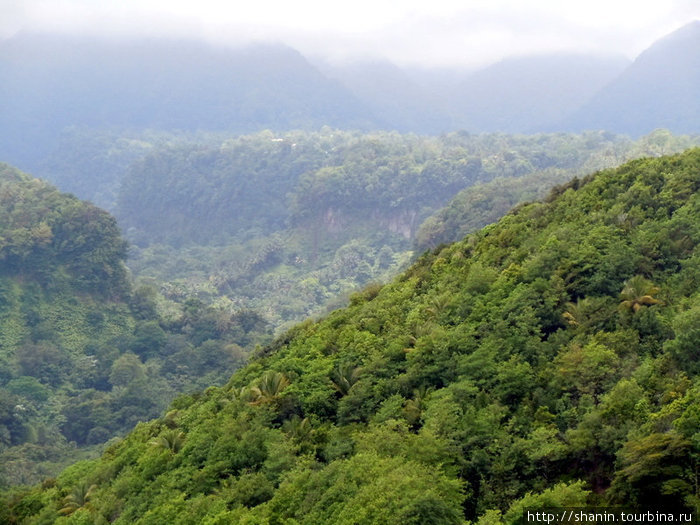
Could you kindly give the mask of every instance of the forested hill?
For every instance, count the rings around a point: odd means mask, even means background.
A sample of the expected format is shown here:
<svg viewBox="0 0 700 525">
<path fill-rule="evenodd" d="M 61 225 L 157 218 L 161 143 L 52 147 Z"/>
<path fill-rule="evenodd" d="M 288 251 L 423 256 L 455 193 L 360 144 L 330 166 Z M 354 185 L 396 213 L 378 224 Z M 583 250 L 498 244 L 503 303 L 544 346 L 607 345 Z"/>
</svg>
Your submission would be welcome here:
<svg viewBox="0 0 700 525">
<path fill-rule="evenodd" d="M 615 148 L 616 153 L 608 149 L 605 155 L 609 162 L 611 153 L 619 160 L 613 164 L 604 165 L 604 159 L 600 158 L 592 163 L 588 162 L 575 171 L 563 170 L 555 165 L 517 177 L 499 177 L 492 181 L 473 185 L 462 190 L 443 208 L 434 213 L 422 223 L 415 235 L 414 249 L 418 254 L 439 245 L 454 242 L 490 223 L 494 222 L 507 213 L 509 209 L 519 203 L 543 198 L 553 186 L 566 182 L 576 176 L 605 168 L 617 166 L 625 162 L 636 158 L 674 154 L 697 146 L 699 137 L 685 136 L 675 136 L 667 130 L 659 129 L 648 135 L 619 148 Z"/>
<path fill-rule="evenodd" d="M 164 317 L 158 313 L 155 292 L 145 286 L 132 289 L 124 263 L 127 248 L 114 218 L 104 211 L 0 163 L 0 487 L 12 484 L 33 483 L 89 452 L 87 448 L 98 446 L 116 435 L 129 431 L 137 422 L 157 416 L 179 392 L 226 380 L 243 359 L 253 339 L 264 334 L 268 326 L 254 313 L 239 311 L 219 311 L 192 300 Z"/>
<path fill-rule="evenodd" d="M 338 231 L 371 217 L 385 229 L 409 239 L 420 221 L 464 187 L 499 176 L 518 176 L 549 168 L 578 171 L 586 164 L 598 165 L 624 158 L 636 146 L 624 138 L 605 133 L 519 135 L 451 133 L 440 137 L 423 137 L 382 132 L 365 134 L 327 129 L 315 133 L 293 132 L 275 134 L 269 131 L 228 139 L 215 145 L 191 144 L 155 148 L 140 161 L 134 162 L 123 177 L 119 191 L 115 212 L 127 234 L 141 246 L 158 242 L 175 245 L 224 243 L 236 236 L 247 238 L 281 230 L 287 225 Z M 671 148 L 685 137 L 666 137 Z"/>
<path fill-rule="evenodd" d="M 163 418 L 138 426 L 126 439 L 111 446 L 99 461 L 80 463 L 35 488 L 4 495 L 4 520 L 11 523 L 178 523 L 333 523 L 513 523 L 526 507 L 616 504 L 696 508 L 700 501 L 696 482 L 700 456 L 700 384 L 698 358 L 700 315 L 700 148 L 678 156 L 638 161 L 557 187 L 544 202 L 519 206 L 497 223 L 423 258 L 392 283 L 356 294 L 349 306 L 317 322 L 308 321 L 294 328 L 234 376 L 226 387 L 179 398 Z"/>
<path fill-rule="evenodd" d="M 203 300 L 223 299 L 259 312 L 275 326 L 290 325 L 323 310 L 331 302 L 372 281 L 384 282 L 398 273 L 411 258 L 415 239 L 418 252 L 462 238 L 466 234 L 497 220 L 519 201 L 542 197 L 550 187 L 595 170 L 617 166 L 630 159 L 679 152 L 699 143 L 697 137 L 675 136 L 661 129 L 636 141 L 606 133 L 520 135 L 451 133 L 436 138 L 384 132 L 363 134 L 325 128 L 322 132 L 261 133 L 198 144 L 153 145 L 143 159 L 132 163 L 120 181 L 115 213 L 133 245 L 128 265 L 139 278 L 153 278 L 162 283 L 168 298 L 196 294 Z M 124 159 L 130 142 L 112 139 L 96 150 L 74 150 L 63 164 L 86 174 L 72 179 L 84 192 L 99 186 L 98 170 L 89 170 L 82 159 Z M 68 141 L 64 152 L 72 151 Z"/>
<path fill-rule="evenodd" d="M 269 131 L 210 143 L 154 147 L 142 160 L 132 164 L 121 180 L 115 214 L 134 245 L 129 263 L 136 276 L 153 278 L 163 283 L 168 297 L 197 294 L 204 300 L 222 296 L 236 304 L 257 310 L 276 326 L 301 320 L 319 311 L 323 305 L 373 280 L 387 280 L 410 258 L 411 236 L 422 220 L 465 186 L 500 175 L 521 175 L 539 167 L 580 168 L 582 164 L 608 161 L 608 151 L 628 148 L 625 140 L 604 134 L 528 137 L 452 134 L 440 138 L 388 133 L 364 134 L 327 129 L 316 133 L 292 132 L 277 135 Z"/>
<path fill-rule="evenodd" d="M 128 289 L 123 261 L 126 256 L 126 245 L 113 217 L 96 207 L 59 192 L 47 183 L 29 177 L 5 164 L 0 164 L 0 277 L 19 276 L 41 280 L 46 287 L 59 288 L 67 282 L 86 292 L 112 298 L 123 296 Z"/>
</svg>

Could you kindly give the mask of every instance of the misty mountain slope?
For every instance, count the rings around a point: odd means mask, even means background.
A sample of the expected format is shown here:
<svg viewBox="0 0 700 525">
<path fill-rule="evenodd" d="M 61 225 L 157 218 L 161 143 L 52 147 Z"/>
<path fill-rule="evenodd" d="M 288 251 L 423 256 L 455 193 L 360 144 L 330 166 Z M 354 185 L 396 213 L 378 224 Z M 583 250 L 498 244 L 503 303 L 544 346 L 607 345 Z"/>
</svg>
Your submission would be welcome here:
<svg viewBox="0 0 700 525">
<path fill-rule="evenodd" d="M 0 43 L 0 158 L 38 174 L 50 153 L 60 147 L 60 134 L 78 128 L 135 133 L 146 129 L 174 132 L 220 131 L 230 133 L 245 133 L 263 130 L 319 129 L 325 125 L 343 129 L 378 129 L 436 133 L 462 128 L 471 131 L 531 132 L 551 130 L 619 72 L 624 63 L 620 59 L 568 55 L 510 58 L 470 75 L 453 86 L 464 74 L 462 70 L 402 69 L 385 62 L 351 64 L 318 70 L 296 51 L 282 45 L 257 45 L 244 48 L 222 48 L 191 40 L 157 39 L 117 39 L 31 34 L 19 34 Z M 646 133 L 660 126 L 683 132 L 697 132 L 697 38 L 693 26 L 653 47 L 666 52 L 645 54 L 613 95 L 602 95 L 600 112 L 592 106 L 557 129 L 605 128 L 627 132 L 633 119 L 645 121 Z M 114 187 L 104 184 L 105 203 L 113 196 Z M 610 114 L 619 114 L 618 122 L 610 121 Z M 595 115 L 601 115 L 602 121 L 587 120 Z"/>
<path fill-rule="evenodd" d="M 451 70 L 411 69 L 405 70 L 386 62 L 361 62 L 321 68 L 327 75 L 338 80 L 385 121 L 399 130 L 434 133 L 461 128 L 476 132 L 530 132 L 543 130 L 577 108 L 623 71 L 630 61 L 621 57 L 601 57 L 571 54 L 508 58 L 476 72 L 466 73 L 456 68 Z"/>
<path fill-rule="evenodd" d="M 517 523 L 525 508 L 622 505 L 691 509 L 697 505 L 698 411 L 700 404 L 700 368 L 697 361 L 698 324 L 700 320 L 700 149 L 679 156 L 640 160 L 574 181 L 553 191 L 544 202 L 520 206 L 496 223 L 452 245 L 427 255 L 386 287 L 373 286 L 354 296 L 350 305 L 317 322 L 308 321 L 292 329 L 231 378 L 227 386 L 179 398 L 163 418 L 139 425 L 128 437 L 110 447 L 98 461 L 75 465 L 56 479 L 1 499 L 0 516 L 11 523 L 92 523 L 139 524 L 184 523 L 414 524 Z"/>
<path fill-rule="evenodd" d="M 363 129 L 376 124 L 370 111 L 338 83 L 328 80 L 293 49 L 280 45 L 260 45 L 237 49 L 219 48 L 192 41 L 159 39 L 121 40 L 21 34 L 0 44 L 0 113 L 3 117 L 0 127 L 0 158 L 17 163 L 17 159 L 31 163 L 63 128 L 74 126 L 176 130 L 225 130 L 229 132 L 250 132 L 267 128 L 280 129 L 318 128 L 325 125 Z"/>
<path fill-rule="evenodd" d="M 509 58 L 470 75 L 450 94 L 451 107 L 460 127 L 472 131 L 532 132 L 547 129 L 548 125 L 559 120 L 586 101 L 602 87 L 618 75 L 628 63 L 625 58 L 561 54 L 559 55 Z"/>
<path fill-rule="evenodd" d="M 700 20 L 685 26 L 655 43 L 645 51 L 618 77 L 572 115 L 562 121 L 558 128 L 568 130 L 601 129 L 638 136 L 659 127 L 682 133 L 698 133 L 700 129 Z"/>
<path fill-rule="evenodd" d="M 419 79 L 414 79 L 410 73 L 389 62 L 376 61 L 374 62 L 356 62 L 332 66 L 330 65 L 321 66 L 321 71 L 331 78 L 337 80 L 370 108 L 385 124 L 400 132 L 413 132 L 435 134 L 455 129 L 453 110 L 446 102 L 441 92 L 419 84 L 421 77 L 430 77 L 431 71 L 424 71 L 417 75 Z"/>
</svg>

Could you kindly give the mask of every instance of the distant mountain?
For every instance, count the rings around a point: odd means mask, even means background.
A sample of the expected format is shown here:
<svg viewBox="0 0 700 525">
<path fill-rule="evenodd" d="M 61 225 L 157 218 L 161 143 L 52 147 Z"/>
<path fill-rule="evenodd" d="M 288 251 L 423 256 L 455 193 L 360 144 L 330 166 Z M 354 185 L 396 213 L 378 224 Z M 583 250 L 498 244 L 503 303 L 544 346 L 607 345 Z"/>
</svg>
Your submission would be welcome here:
<svg viewBox="0 0 700 525">
<path fill-rule="evenodd" d="M 0 158 L 24 164 L 37 157 L 37 150 L 52 142 L 61 130 L 71 126 L 137 128 L 192 130 L 216 130 L 239 133 L 267 129 L 304 129 L 328 126 L 363 129 L 378 126 L 371 112 L 346 89 L 325 77 L 295 50 L 281 45 L 255 46 L 240 49 L 216 48 L 203 43 L 179 40 L 147 40 L 129 41 L 44 35 L 23 34 L 0 44 Z"/>
<path fill-rule="evenodd" d="M 623 71 L 628 64 L 627 60 L 621 57 L 598 57 L 583 55 L 559 54 L 555 55 L 509 58 L 469 75 L 448 97 L 459 127 L 472 131 L 526 132 L 541 131 L 551 123 L 560 120 L 572 110 L 582 104 L 601 88 Z"/>
<path fill-rule="evenodd" d="M 425 69 L 403 69 L 387 62 L 361 62 L 320 69 L 329 76 L 339 81 L 359 99 L 363 101 L 381 121 L 390 128 L 421 133 L 439 133 L 456 129 L 464 129 L 475 132 L 534 132 L 547 128 L 577 108 L 618 75 L 630 64 L 624 57 L 612 56 L 599 57 L 573 54 L 552 55 L 509 58 L 480 70 L 468 73 L 457 68 L 447 70 Z"/>
<path fill-rule="evenodd" d="M 604 129 L 609 131 L 640 135 L 659 127 L 663 127 L 679 133 L 700 133 L 700 21 L 694 21 L 658 41 L 645 51 L 617 78 L 599 92 L 588 102 L 561 123 L 559 128 L 565 130 Z"/>
<path fill-rule="evenodd" d="M 372 111 L 388 128 L 403 132 L 439 133 L 454 129 L 452 111 L 441 95 L 442 91 L 437 91 L 430 88 L 429 84 L 432 73 L 429 69 L 415 75 L 389 62 L 382 61 L 360 62 L 331 66 L 326 64 L 320 67 L 322 72 L 341 83 L 368 106 Z"/>
<path fill-rule="evenodd" d="M 655 44 L 630 66 L 624 58 L 565 55 L 510 58 L 473 73 L 458 69 L 403 69 L 386 62 L 359 63 L 332 67 L 314 65 L 296 51 L 283 45 L 258 45 L 241 48 L 218 47 L 192 40 L 156 39 L 125 40 L 23 33 L 0 43 L 0 159 L 45 177 L 49 157 L 62 148 L 61 141 L 79 131 L 132 133 L 147 130 L 194 133 L 202 131 L 243 134 L 261 131 L 317 130 L 326 125 L 339 129 L 382 130 L 435 134 L 461 129 L 473 132 L 524 132 L 599 129 L 640 135 L 662 126 L 677 132 L 698 132 L 700 97 L 696 96 L 700 80 L 700 22 L 695 22 Z M 103 204 L 109 203 L 115 191 L 106 181 Z"/>
</svg>

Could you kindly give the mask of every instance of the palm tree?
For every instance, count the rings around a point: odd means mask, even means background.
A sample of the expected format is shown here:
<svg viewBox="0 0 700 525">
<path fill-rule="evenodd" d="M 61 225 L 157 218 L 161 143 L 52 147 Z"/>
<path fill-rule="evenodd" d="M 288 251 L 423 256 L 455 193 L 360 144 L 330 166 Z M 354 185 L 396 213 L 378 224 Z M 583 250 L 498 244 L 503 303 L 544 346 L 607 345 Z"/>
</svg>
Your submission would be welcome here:
<svg viewBox="0 0 700 525">
<path fill-rule="evenodd" d="M 450 297 L 446 294 L 430 298 L 428 304 L 425 308 L 426 313 L 428 313 L 432 318 L 436 318 L 446 309 L 450 301 Z"/>
<path fill-rule="evenodd" d="M 642 307 L 660 303 L 660 301 L 652 296 L 659 292 L 659 288 L 655 286 L 652 282 L 643 277 L 638 275 L 627 280 L 620 296 L 622 300 L 619 307 L 622 310 L 630 310 L 634 313 L 638 312 Z"/>
<path fill-rule="evenodd" d="M 586 297 L 578 299 L 576 303 L 570 302 L 566 303 L 566 310 L 562 315 L 568 324 L 575 328 L 582 327 L 588 327 L 591 321 L 591 315 L 601 309 L 601 304 L 595 304 L 593 299 Z"/>
<path fill-rule="evenodd" d="M 566 321 L 569 325 L 576 327 L 580 326 L 583 316 L 582 300 L 583 302 L 587 299 L 581 299 L 576 303 L 570 302 L 566 303 L 566 311 L 561 315 Z"/>
<path fill-rule="evenodd" d="M 179 414 L 179 410 L 171 410 L 165 414 L 161 420 L 164 425 L 171 429 L 177 428 L 178 424 L 176 420 Z"/>
<path fill-rule="evenodd" d="M 184 443 L 185 437 L 184 432 L 175 430 L 166 431 L 150 442 L 152 446 L 167 450 L 176 455 L 181 449 Z"/>
<path fill-rule="evenodd" d="M 352 387 L 358 380 L 363 371 L 361 367 L 354 367 L 349 363 L 346 362 L 338 366 L 331 374 L 331 380 L 336 390 L 343 396 L 347 395 Z"/>
<path fill-rule="evenodd" d="M 83 508 L 87 506 L 97 486 L 93 484 L 90 484 L 84 480 L 73 488 L 72 492 L 63 499 L 63 506 L 59 511 L 60 514 L 69 515 L 81 508 Z"/>
<path fill-rule="evenodd" d="M 403 410 L 407 420 L 412 425 L 416 425 L 420 420 L 422 413 L 425 409 L 427 400 L 433 390 L 433 388 L 422 386 L 421 387 L 413 391 L 414 397 L 405 402 Z"/>
<path fill-rule="evenodd" d="M 251 392 L 251 388 L 247 387 L 243 387 L 237 388 L 235 387 L 230 389 L 230 397 L 232 401 L 244 401 L 249 402 L 255 395 Z"/>
<path fill-rule="evenodd" d="M 257 386 L 250 388 L 251 396 L 254 400 L 251 404 L 266 404 L 278 399 L 282 391 L 291 383 L 282 372 L 268 371 L 260 379 Z"/>
<path fill-rule="evenodd" d="M 289 437 L 298 443 L 301 443 L 308 439 L 313 433 L 313 429 L 309 420 L 307 417 L 301 419 L 297 414 L 283 424 L 283 429 Z"/>
</svg>

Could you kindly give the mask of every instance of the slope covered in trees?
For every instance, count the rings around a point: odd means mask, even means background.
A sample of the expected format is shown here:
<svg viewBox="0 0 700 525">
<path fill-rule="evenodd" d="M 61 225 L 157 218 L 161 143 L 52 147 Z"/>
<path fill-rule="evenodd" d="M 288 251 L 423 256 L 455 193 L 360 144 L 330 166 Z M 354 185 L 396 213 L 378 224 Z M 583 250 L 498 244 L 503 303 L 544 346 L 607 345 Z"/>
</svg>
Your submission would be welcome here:
<svg viewBox="0 0 700 525">
<path fill-rule="evenodd" d="M 77 464 L 39 487 L 4 495 L 4 520 L 19 523 L 219 523 L 419 523 L 513 523 L 526 507 L 624 504 L 698 508 L 700 382 L 698 363 L 700 312 L 700 148 L 672 157 L 640 160 L 559 186 L 542 202 L 517 207 L 498 222 L 450 246 L 427 254 L 394 282 L 354 295 L 350 305 L 317 322 L 306 321 L 263 350 L 223 388 L 210 388 L 200 395 L 181 396 L 163 418 L 139 425 L 125 440 L 113 444 L 100 460 Z"/>
<path fill-rule="evenodd" d="M 586 169 L 605 167 L 603 163 L 616 160 L 616 165 L 626 160 L 647 156 L 657 156 L 682 151 L 698 144 L 698 137 L 675 136 L 666 130 L 659 129 L 636 141 L 619 143 L 615 149 L 606 149 L 600 156 L 596 155 L 577 170 L 549 168 L 519 177 L 499 177 L 490 182 L 471 186 L 459 192 L 447 205 L 432 215 L 422 223 L 415 236 L 414 250 L 418 253 L 461 239 L 466 235 L 497 220 L 516 204 L 543 198 L 552 186 L 568 182 L 573 176 L 587 173 Z"/>
<path fill-rule="evenodd" d="M 441 137 L 421 137 L 391 133 L 364 134 L 327 129 L 318 133 L 293 132 L 282 134 L 268 132 L 234 138 L 215 145 L 179 145 L 157 149 L 135 164 L 123 178 L 115 212 L 125 230 L 138 244 L 159 242 L 175 245 L 220 243 L 228 237 L 250 237 L 252 229 L 265 235 L 281 229 L 287 224 L 338 231 L 347 223 L 369 216 L 409 238 L 422 219 L 464 187 L 499 176 L 517 176 L 548 168 L 575 169 L 612 149 L 628 146 L 623 138 L 602 133 L 528 136 L 451 134 Z"/>
<path fill-rule="evenodd" d="M 84 453 L 87 446 L 98 445 L 161 412 L 177 393 L 225 380 L 243 361 L 253 339 L 265 334 L 268 326 L 252 312 L 216 310 L 192 301 L 162 317 L 157 311 L 156 296 L 148 287 L 132 289 L 124 264 L 127 247 L 114 218 L 106 212 L 5 165 L 0 165 L 0 485 L 34 482 Z"/>
<path fill-rule="evenodd" d="M 115 212 L 129 239 L 135 243 L 128 265 L 136 275 L 167 283 L 164 290 L 172 299 L 194 293 L 206 301 L 220 296 L 238 306 L 257 310 L 276 326 L 301 320 L 359 285 L 389 279 L 411 258 L 414 239 L 420 224 L 462 189 L 497 178 L 512 177 L 509 183 L 494 182 L 480 215 L 478 208 L 458 199 L 450 205 L 450 226 L 438 215 L 421 232 L 418 249 L 456 240 L 467 233 L 496 220 L 518 201 L 542 195 L 546 188 L 597 169 L 616 166 L 630 158 L 681 151 L 698 140 L 658 131 L 637 141 L 605 133 L 563 134 L 520 136 L 494 134 L 474 135 L 456 133 L 435 138 L 391 133 L 360 134 L 327 129 L 319 133 L 255 134 L 211 143 L 154 147 L 144 159 L 133 164 L 123 179 Z"/>
</svg>

